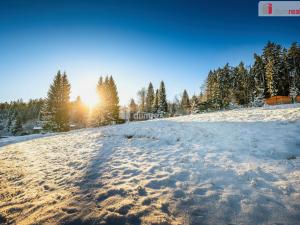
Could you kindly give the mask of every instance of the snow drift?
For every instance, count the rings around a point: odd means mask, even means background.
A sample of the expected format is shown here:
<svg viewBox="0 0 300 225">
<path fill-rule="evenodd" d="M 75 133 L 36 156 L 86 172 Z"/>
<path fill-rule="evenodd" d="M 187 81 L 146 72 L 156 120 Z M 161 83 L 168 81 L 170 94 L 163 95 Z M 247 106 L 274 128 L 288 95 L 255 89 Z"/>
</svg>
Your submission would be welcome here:
<svg viewBox="0 0 300 225">
<path fill-rule="evenodd" d="M 94 129 L 87 129 L 50 136 L 7 145 L 0 148 L 0 223 L 37 224 L 192 224 L 300 224 L 300 105 L 281 106 L 236 110 L 193 115 L 175 118 L 147 121 Z"/>
</svg>

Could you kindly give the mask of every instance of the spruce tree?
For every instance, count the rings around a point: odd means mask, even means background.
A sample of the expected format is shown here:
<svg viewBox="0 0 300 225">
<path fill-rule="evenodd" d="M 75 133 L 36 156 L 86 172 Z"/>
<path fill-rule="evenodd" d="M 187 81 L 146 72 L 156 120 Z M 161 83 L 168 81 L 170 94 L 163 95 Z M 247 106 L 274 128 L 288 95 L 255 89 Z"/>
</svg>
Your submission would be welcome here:
<svg viewBox="0 0 300 225">
<path fill-rule="evenodd" d="M 139 99 L 139 111 L 141 112 L 145 112 L 146 98 L 146 92 L 145 88 L 141 88 L 143 89 L 139 90 L 137 94 Z"/>
<path fill-rule="evenodd" d="M 262 58 L 264 63 L 266 75 L 266 84 L 267 90 L 266 97 L 270 97 L 278 95 L 278 93 L 280 82 L 280 78 L 284 75 L 280 74 L 282 73 L 281 66 L 282 68 L 281 62 L 282 50 L 281 46 L 271 42 L 270 43 L 269 41 L 263 50 Z"/>
<path fill-rule="evenodd" d="M 228 106 L 231 99 L 231 77 L 232 72 L 230 68 L 228 62 L 224 67 L 219 70 L 219 74 L 218 78 L 220 98 L 221 102 L 220 100 L 221 107 L 225 107 Z"/>
<path fill-rule="evenodd" d="M 274 79 L 275 75 L 274 60 L 272 59 L 270 59 L 267 63 L 265 67 L 266 71 L 266 75 L 267 89 L 269 96 L 272 97 L 277 95 L 277 91 L 276 85 Z"/>
<path fill-rule="evenodd" d="M 299 90 L 296 86 L 296 84 L 295 79 L 293 79 L 290 86 L 289 95 L 292 99 L 293 103 L 297 102 L 296 101 L 296 98 L 299 92 Z"/>
<path fill-rule="evenodd" d="M 65 131 L 69 130 L 70 114 L 70 97 L 71 87 L 66 74 L 65 71 L 62 77 L 61 90 L 62 97 L 61 98 L 61 107 L 60 111 L 61 115 L 60 122 L 60 129 L 61 131 Z"/>
<path fill-rule="evenodd" d="M 98 102 L 96 106 L 93 110 L 91 114 L 91 124 L 95 126 L 101 126 L 104 122 L 104 111 L 105 105 L 106 105 L 104 84 L 103 77 L 101 76 L 98 81 L 96 88 L 98 96 Z"/>
<path fill-rule="evenodd" d="M 182 96 L 181 103 L 181 107 L 184 114 L 186 114 L 190 113 L 190 109 L 191 107 L 188 94 L 186 90 L 184 90 Z"/>
<path fill-rule="evenodd" d="M 297 43 L 292 43 L 291 47 L 288 49 L 286 62 L 287 66 L 288 73 L 289 77 L 289 82 L 290 86 L 291 86 L 295 85 L 296 89 L 296 90 L 300 91 L 300 46 L 297 45 Z M 298 96 L 299 92 L 297 92 L 297 94 Z M 293 83 L 294 81 L 294 85 Z"/>
<path fill-rule="evenodd" d="M 69 109 L 70 109 L 69 105 L 70 85 L 67 78 L 66 74 L 61 75 L 60 70 L 55 77 L 53 82 L 50 86 L 45 104 L 42 111 L 42 119 L 44 122 L 44 128 L 55 131 L 69 131 L 69 120 L 70 114 Z"/>
<path fill-rule="evenodd" d="M 97 85 L 97 91 L 99 96 L 100 102 L 94 114 L 95 125 L 99 126 L 101 125 L 105 125 L 110 123 L 113 122 L 117 123 L 119 120 L 119 114 L 120 110 L 119 103 L 119 99 L 116 85 L 114 80 L 112 76 L 108 77 L 109 76 L 106 76 L 104 82 L 102 77 L 100 77 L 100 78 Z"/>
<path fill-rule="evenodd" d="M 114 80 L 112 76 L 111 75 L 108 82 L 108 86 L 109 104 L 109 110 L 108 110 L 110 115 L 109 116 L 109 120 L 114 122 L 118 122 L 119 120 L 119 114 L 120 110 L 119 103 L 119 99 L 116 85 Z"/>
<path fill-rule="evenodd" d="M 154 91 L 152 83 L 150 81 L 148 88 L 146 98 L 145 111 L 150 113 L 151 111 L 152 113 L 152 107 L 154 99 Z"/>
<path fill-rule="evenodd" d="M 251 94 L 252 90 L 254 87 L 254 78 L 252 83 L 252 81 L 248 71 L 245 67 L 243 62 L 241 62 L 238 66 L 233 69 L 233 94 L 237 103 L 241 105 L 247 105 L 250 103 L 251 99 Z"/>
<path fill-rule="evenodd" d="M 152 113 L 157 113 L 158 112 L 159 104 L 159 91 L 157 88 L 153 102 L 152 109 Z"/>
<path fill-rule="evenodd" d="M 130 116 L 129 118 L 132 122 L 133 118 L 134 120 L 133 115 L 138 111 L 138 107 L 133 98 L 132 100 L 131 98 L 129 106 Z"/>
<path fill-rule="evenodd" d="M 198 96 L 193 95 L 192 99 L 191 100 L 191 111 L 193 114 L 200 113 L 200 103 L 198 98 L 196 97 Z"/>
<path fill-rule="evenodd" d="M 167 112 L 167 104 L 166 93 L 165 86 L 163 81 L 161 81 L 159 90 L 158 95 L 158 112 L 164 114 L 168 113 Z"/>
<path fill-rule="evenodd" d="M 259 99 L 257 99 L 257 104 L 261 104 L 258 102 L 260 101 L 265 97 L 266 91 L 265 73 L 265 69 L 263 61 L 260 55 L 254 54 L 254 64 L 252 68 L 251 69 L 251 73 L 254 78 L 255 83 L 254 94 L 255 97 Z"/>
</svg>

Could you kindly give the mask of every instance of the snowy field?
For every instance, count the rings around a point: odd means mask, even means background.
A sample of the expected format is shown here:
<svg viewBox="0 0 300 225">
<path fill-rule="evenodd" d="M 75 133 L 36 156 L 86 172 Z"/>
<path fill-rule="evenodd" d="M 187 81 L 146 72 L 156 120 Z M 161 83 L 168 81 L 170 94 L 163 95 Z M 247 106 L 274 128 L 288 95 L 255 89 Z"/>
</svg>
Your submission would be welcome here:
<svg viewBox="0 0 300 225">
<path fill-rule="evenodd" d="M 12 140 L 0 148 L 0 223 L 15 224 L 92 224 L 120 225 L 139 224 L 165 225 L 202 224 L 300 224 L 300 104 L 282 106 L 218 112 L 142 122 L 137 122 L 109 127 L 81 130 L 28 140 Z"/>
</svg>

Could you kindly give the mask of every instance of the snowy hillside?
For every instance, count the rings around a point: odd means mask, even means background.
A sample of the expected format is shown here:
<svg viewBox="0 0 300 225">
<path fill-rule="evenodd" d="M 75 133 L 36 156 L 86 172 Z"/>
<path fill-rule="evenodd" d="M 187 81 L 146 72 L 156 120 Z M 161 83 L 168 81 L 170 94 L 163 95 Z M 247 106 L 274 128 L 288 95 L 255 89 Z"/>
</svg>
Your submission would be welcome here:
<svg viewBox="0 0 300 225">
<path fill-rule="evenodd" d="M 135 122 L 127 124 L 93 129 L 87 129 L 34 139 L 0 147 L 0 223 L 39 224 L 179 224 L 300 224 L 300 104 L 263 108 L 218 112 L 142 122 Z"/>
</svg>

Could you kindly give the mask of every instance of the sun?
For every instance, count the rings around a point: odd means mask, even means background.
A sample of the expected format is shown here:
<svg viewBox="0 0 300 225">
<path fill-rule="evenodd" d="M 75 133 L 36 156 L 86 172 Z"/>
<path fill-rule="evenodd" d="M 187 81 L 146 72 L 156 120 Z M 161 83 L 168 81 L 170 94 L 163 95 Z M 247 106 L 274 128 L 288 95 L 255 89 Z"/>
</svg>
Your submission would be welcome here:
<svg viewBox="0 0 300 225">
<path fill-rule="evenodd" d="M 86 104 L 87 105 L 89 109 L 93 109 L 94 108 L 101 103 L 101 101 L 99 97 L 96 93 L 88 93 L 83 96 L 82 97 L 84 104 Z"/>
</svg>

